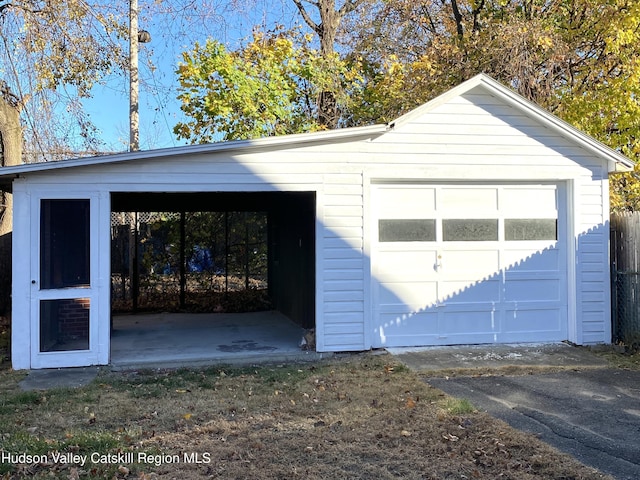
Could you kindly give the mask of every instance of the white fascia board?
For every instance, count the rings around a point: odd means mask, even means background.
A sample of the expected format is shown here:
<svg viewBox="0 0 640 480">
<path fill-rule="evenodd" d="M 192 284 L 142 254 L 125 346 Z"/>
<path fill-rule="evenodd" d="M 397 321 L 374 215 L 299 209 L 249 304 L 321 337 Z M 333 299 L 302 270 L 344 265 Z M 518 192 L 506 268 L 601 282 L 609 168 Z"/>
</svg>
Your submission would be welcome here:
<svg viewBox="0 0 640 480">
<path fill-rule="evenodd" d="M 522 111 L 562 137 L 574 142 L 599 157 L 607 161 L 609 172 L 616 171 L 629 171 L 633 169 L 634 165 L 633 161 L 613 149 L 581 131 L 513 91 L 505 87 L 498 82 L 483 74 L 482 83 L 489 85 L 492 93 Z"/>
<path fill-rule="evenodd" d="M 268 137 L 250 140 L 242 140 L 205 144 L 181 146 L 155 150 L 128 152 L 92 157 L 85 157 L 49 162 L 34 163 L 0 168 L 0 183 L 9 178 L 14 178 L 23 174 L 68 168 L 80 167 L 119 163 L 128 161 L 143 160 L 211 153 L 228 152 L 241 152 L 264 148 L 281 148 L 292 147 L 310 144 L 352 139 L 363 139 L 380 135 L 388 131 L 388 127 L 385 123 L 370 126 L 346 128 L 327 131 Z"/>
</svg>

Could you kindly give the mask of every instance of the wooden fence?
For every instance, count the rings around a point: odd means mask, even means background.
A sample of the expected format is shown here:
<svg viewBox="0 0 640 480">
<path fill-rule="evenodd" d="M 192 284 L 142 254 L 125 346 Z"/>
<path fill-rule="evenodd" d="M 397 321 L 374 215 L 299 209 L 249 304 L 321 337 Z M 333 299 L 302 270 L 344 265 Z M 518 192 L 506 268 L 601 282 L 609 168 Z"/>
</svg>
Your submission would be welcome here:
<svg viewBox="0 0 640 480">
<path fill-rule="evenodd" d="M 621 343 L 633 350 L 640 348 L 640 212 L 612 213 L 610 221 L 610 234 L 611 262 L 613 341 L 617 343 Z"/>
</svg>

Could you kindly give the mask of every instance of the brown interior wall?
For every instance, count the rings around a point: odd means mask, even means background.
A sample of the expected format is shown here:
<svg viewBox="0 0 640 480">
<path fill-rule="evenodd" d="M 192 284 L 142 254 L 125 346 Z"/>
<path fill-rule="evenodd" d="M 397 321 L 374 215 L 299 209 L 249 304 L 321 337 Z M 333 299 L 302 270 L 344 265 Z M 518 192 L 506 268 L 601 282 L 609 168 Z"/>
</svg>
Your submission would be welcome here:
<svg viewBox="0 0 640 480">
<path fill-rule="evenodd" d="M 313 328 L 315 324 L 315 194 L 306 193 L 281 193 L 269 217 L 269 291 L 274 307 L 304 328 Z"/>
</svg>

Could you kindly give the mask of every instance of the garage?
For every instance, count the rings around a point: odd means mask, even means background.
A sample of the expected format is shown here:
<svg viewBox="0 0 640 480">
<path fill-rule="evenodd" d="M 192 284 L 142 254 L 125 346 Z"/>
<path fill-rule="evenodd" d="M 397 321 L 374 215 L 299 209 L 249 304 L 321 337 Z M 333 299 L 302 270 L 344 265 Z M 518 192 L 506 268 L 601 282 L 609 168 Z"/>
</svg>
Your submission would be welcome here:
<svg viewBox="0 0 640 480">
<path fill-rule="evenodd" d="M 200 287 L 210 280 L 231 277 L 265 282 L 274 309 L 297 326 L 313 332 L 316 353 L 358 351 L 376 348 L 439 345 L 569 341 L 581 345 L 611 343 L 609 248 L 609 177 L 634 168 L 631 160 L 583 133 L 485 75 L 479 75 L 389 123 L 291 135 L 107 155 L 0 168 L 0 187 L 13 198 L 12 363 L 14 368 L 50 368 L 111 363 L 111 314 L 116 310 L 117 285 L 133 285 L 128 247 L 118 250 L 112 233 L 124 225 L 113 221 L 123 213 L 165 212 L 197 252 L 211 253 L 212 263 L 201 272 L 189 263 L 193 255 L 182 255 L 180 263 L 142 261 L 143 272 L 179 277 L 180 291 L 172 297 L 180 309 L 204 297 L 213 307 L 213 322 L 224 320 L 212 299 L 217 289 Z M 69 351 L 55 347 L 61 320 L 72 315 L 83 338 Z M 168 251 L 157 247 L 160 226 L 136 227 L 133 232 L 145 245 L 140 254 Z M 266 221 L 266 240 L 249 250 L 252 236 L 249 224 L 226 221 L 246 216 Z M 245 250 L 264 259 L 255 270 Z M 249 339 L 251 323 L 236 326 Z M 181 233 L 165 244 L 182 245 Z M 238 241 L 221 241 L 236 230 Z M 145 333 L 162 334 L 158 324 Z M 198 224 L 198 237 L 186 226 Z M 176 355 L 167 347 L 166 356 Z"/>
<path fill-rule="evenodd" d="M 559 341 L 567 338 L 567 260 L 566 193 L 563 185 L 554 183 L 488 184 L 383 184 L 374 185 L 372 195 L 375 234 L 372 261 L 375 323 L 374 346 L 396 346 L 547 341 Z"/>
</svg>

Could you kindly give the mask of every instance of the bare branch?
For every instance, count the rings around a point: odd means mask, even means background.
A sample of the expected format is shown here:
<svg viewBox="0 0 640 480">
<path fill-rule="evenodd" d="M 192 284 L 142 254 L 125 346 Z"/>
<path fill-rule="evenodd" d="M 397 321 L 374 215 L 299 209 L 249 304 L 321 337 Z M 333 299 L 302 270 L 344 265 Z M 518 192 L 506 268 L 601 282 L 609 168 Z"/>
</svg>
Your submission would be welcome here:
<svg viewBox="0 0 640 480">
<path fill-rule="evenodd" d="M 480 30 L 479 15 L 482 10 L 483 9 L 485 4 L 485 0 L 481 0 L 477 6 L 477 7 L 472 10 L 473 22 L 472 32 L 477 32 Z"/>
<path fill-rule="evenodd" d="M 315 23 L 308 13 L 304 6 L 300 0 L 292 0 L 298 9 L 304 20 L 311 29 L 320 35 L 321 31 L 321 26 Z M 318 3 L 314 2 L 310 2 L 314 5 L 319 8 Z"/>
<path fill-rule="evenodd" d="M 460 12 L 458 7 L 457 0 L 451 0 L 452 11 L 456 24 L 456 28 L 458 37 L 463 38 L 464 32 L 462 20 L 462 16 Z"/>
<path fill-rule="evenodd" d="M 339 15 L 341 18 L 350 13 L 354 11 L 363 1 L 364 0 L 347 0 L 338 11 Z"/>
<path fill-rule="evenodd" d="M 18 5 L 11 3 L 0 4 L 0 17 L 4 15 L 5 11 L 12 9 L 17 9 L 33 14 L 41 13 L 44 10 L 40 9 L 34 9 L 28 8 L 24 5 L 18 4 Z"/>
</svg>

